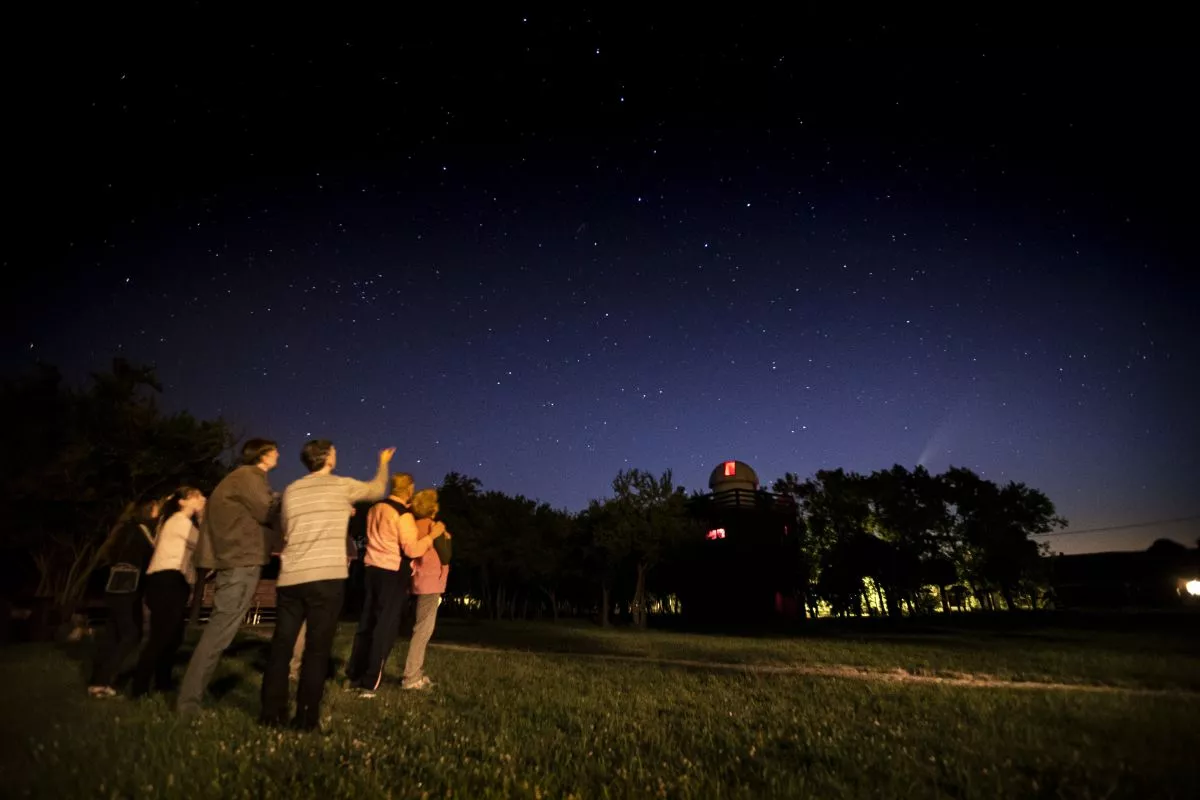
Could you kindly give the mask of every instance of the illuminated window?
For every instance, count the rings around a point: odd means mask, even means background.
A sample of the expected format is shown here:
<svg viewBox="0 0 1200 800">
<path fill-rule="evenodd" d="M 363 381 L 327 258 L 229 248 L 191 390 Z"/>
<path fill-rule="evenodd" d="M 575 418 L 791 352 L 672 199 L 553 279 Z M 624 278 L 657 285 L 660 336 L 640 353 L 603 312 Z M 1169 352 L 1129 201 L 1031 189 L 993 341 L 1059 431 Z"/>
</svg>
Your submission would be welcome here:
<svg viewBox="0 0 1200 800">
<path fill-rule="evenodd" d="M 708 540 L 725 539 L 725 529 L 721 528 L 717 528 L 707 531 L 706 537 Z"/>
<path fill-rule="evenodd" d="M 735 476 L 736 468 L 736 461 L 728 461 L 724 463 L 724 476 Z"/>
</svg>

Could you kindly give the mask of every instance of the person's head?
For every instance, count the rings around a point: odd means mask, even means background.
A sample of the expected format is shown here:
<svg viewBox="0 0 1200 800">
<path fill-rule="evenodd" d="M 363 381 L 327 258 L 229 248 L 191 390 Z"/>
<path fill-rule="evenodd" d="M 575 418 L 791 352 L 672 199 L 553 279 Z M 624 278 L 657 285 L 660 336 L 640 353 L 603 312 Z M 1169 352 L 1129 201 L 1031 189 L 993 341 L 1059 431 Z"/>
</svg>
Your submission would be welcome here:
<svg viewBox="0 0 1200 800">
<path fill-rule="evenodd" d="M 278 447 L 276 442 L 263 438 L 251 438 L 242 447 L 242 463 L 246 465 L 257 466 L 265 471 L 275 468 L 278 461 Z"/>
<path fill-rule="evenodd" d="M 156 519 L 159 515 L 163 503 L 162 499 L 156 497 L 140 501 L 135 507 L 133 514 L 135 518 L 142 519 Z"/>
<path fill-rule="evenodd" d="M 183 486 L 178 489 L 169 496 L 162 508 L 161 517 L 163 521 L 170 519 L 174 514 L 182 512 L 191 517 L 202 510 L 206 502 L 206 498 L 200 490 L 193 487 Z"/>
<path fill-rule="evenodd" d="M 421 519 L 434 519 L 439 511 L 437 490 L 433 489 L 426 489 L 418 492 L 413 496 L 411 505 L 414 516 Z"/>
<path fill-rule="evenodd" d="M 414 488 L 414 480 L 412 474 L 401 472 L 391 476 L 391 489 L 390 494 L 395 497 L 406 503 L 410 502 L 413 496 Z"/>
<path fill-rule="evenodd" d="M 301 461 L 310 473 L 325 470 L 331 471 L 336 465 L 336 449 L 330 440 L 319 439 L 310 441 L 304 445 L 301 454 Z"/>
</svg>

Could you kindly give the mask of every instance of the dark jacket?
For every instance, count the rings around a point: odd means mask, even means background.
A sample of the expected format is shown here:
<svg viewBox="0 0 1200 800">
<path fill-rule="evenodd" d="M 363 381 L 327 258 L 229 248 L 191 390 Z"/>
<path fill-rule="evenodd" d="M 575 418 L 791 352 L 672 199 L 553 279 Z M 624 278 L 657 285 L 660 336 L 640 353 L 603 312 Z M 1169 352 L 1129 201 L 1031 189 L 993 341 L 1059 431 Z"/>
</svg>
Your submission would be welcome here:
<svg viewBox="0 0 1200 800">
<path fill-rule="evenodd" d="M 152 519 L 130 519 L 120 526 L 106 554 L 109 564 L 127 564 L 138 568 L 143 576 L 153 554 L 154 546 L 146 531 L 153 537 L 156 527 L 156 521 Z M 139 592 L 141 588 L 139 580 Z"/>
<path fill-rule="evenodd" d="M 204 513 L 196 554 L 196 564 L 202 568 L 215 569 L 261 566 L 268 562 L 276 544 L 271 522 L 276 515 L 275 502 L 265 472 L 256 466 L 239 466 L 219 483 L 208 500 Z"/>
</svg>

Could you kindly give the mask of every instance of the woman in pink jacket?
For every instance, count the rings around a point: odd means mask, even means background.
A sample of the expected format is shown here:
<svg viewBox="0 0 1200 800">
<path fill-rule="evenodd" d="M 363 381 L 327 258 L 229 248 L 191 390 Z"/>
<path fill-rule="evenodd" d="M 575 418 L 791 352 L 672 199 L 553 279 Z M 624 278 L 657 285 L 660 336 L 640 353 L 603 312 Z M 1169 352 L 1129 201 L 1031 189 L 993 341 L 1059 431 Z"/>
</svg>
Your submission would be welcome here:
<svg viewBox="0 0 1200 800">
<path fill-rule="evenodd" d="M 427 689 L 433 685 L 423 671 L 426 648 L 435 626 L 437 610 L 446 587 L 450 560 L 450 534 L 436 517 L 439 509 L 436 490 L 427 489 L 414 494 L 411 506 L 420 538 L 435 536 L 434 543 L 424 554 L 412 561 L 412 593 L 417 599 L 414 626 L 406 660 L 402 688 L 407 689 Z"/>
</svg>

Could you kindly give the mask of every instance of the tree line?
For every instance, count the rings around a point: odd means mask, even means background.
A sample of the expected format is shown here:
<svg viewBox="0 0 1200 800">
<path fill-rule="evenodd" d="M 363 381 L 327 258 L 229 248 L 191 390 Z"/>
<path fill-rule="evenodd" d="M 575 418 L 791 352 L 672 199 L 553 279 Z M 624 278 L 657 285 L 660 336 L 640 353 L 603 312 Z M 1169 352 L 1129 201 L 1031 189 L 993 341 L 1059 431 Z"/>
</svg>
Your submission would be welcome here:
<svg viewBox="0 0 1200 800">
<path fill-rule="evenodd" d="M 773 482 L 764 515 L 747 517 L 745 532 L 758 549 L 749 556 L 804 615 L 926 614 L 940 609 L 1037 607 L 1046 602 L 1046 550 L 1029 537 L 1066 525 L 1044 493 L 1019 483 L 997 484 L 961 467 L 939 474 L 897 466 L 867 474 L 828 469 L 804 479 L 790 473 Z M 185 412 L 165 413 L 157 403 L 161 389 L 153 370 L 118 360 L 82 388 L 68 386 L 57 371 L 47 367 L 0 386 L 0 410 L 14 423 L 11 454 L 0 467 L 0 506 L 6 510 L 1 545 L 7 552 L 4 586 L 26 585 L 64 614 L 76 608 L 87 593 L 90 578 L 104 563 L 105 542 L 138 503 L 185 483 L 209 491 L 231 466 L 236 435 L 224 420 L 198 420 Z M 643 627 L 652 614 L 684 611 L 709 545 L 703 495 L 687 493 L 671 476 L 633 469 L 617 473 L 606 495 L 577 513 L 482 487 L 480 480 L 452 471 L 439 486 L 442 515 L 455 535 L 455 558 L 446 602 L 467 612 L 495 618 L 590 616 L 607 625 L 614 614 Z"/>
<path fill-rule="evenodd" d="M 939 475 L 898 465 L 865 475 L 839 469 L 822 471 L 804 480 L 791 473 L 774 482 L 775 509 L 757 524 L 783 526 L 762 536 L 761 559 L 783 559 L 762 571 L 793 596 L 805 615 L 921 614 L 971 607 L 993 610 L 1041 607 L 1046 601 L 1048 584 L 1047 548 L 1029 537 L 1066 525 L 1043 492 L 1015 482 L 1001 486 L 961 467 Z M 482 612 L 494 618 L 593 614 L 605 625 L 616 608 L 635 625 L 644 626 L 651 611 L 672 611 L 672 600 L 694 589 L 691 572 L 706 541 L 706 518 L 694 508 L 703 495 L 687 495 L 668 471 L 658 475 L 634 469 L 619 472 L 612 482 L 611 495 L 574 514 L 523 498 L 481 489 L 480 481 L 451 472 L 441 485 L 443 515 L 461 543 L 452 577 L 455 595 L 476 598 Z"/>
</svg>

